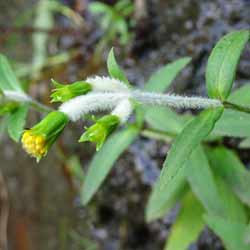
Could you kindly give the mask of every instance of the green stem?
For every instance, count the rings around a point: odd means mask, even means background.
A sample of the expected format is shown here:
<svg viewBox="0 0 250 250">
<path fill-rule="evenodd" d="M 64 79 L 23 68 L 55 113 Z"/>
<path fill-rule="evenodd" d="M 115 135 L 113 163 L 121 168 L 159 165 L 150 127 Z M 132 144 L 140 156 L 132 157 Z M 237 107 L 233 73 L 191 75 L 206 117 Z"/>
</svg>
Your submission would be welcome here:
<svg viewBox="0 0 250 250">
<path fill-rule="evenodd" d="M 141 135 L 148 138 L 157 140 L 161 140 L 166 142 L 168 143 L 172 142 L 173 139 L 176 135 L 171 134 L 171 135 L 165 132 L 160 130 L 153 129 L 147 128 L 149 129 L 144 129 L 141 131 Z"/>
<path fill-rule="evenodd" d="M 41 104 L 41 103 L 34 100 L 31 102 L 30 101 L 31 106 L 36 110 L 40 112 L 45 112 L 47 113 L 54 110 L 54 109 L 51 108 L 45 105 Z"/>
</svg>

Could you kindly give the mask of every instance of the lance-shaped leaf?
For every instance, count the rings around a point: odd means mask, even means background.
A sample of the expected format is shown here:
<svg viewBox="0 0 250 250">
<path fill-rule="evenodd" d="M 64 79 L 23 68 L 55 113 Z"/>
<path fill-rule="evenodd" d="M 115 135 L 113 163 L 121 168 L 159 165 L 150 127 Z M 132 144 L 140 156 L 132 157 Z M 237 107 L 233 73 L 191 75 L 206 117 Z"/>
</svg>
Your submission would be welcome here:
<svg viewBox="0 0 250 250">
<path fill-rule="evenodd" d="M 246 106 L 250 106 L 250 94 L 249 96 L 250 89 L 250 85 L 248 82 L 241 87 L 232 92 L 229 97 L 228 100 L 229 101 L 236 104 Z"/>
<path fill-rule="evenodd" d="M 214 177 L 209 165 L 207 158 L 202 147 L 198 146 L 194 151 L 191 156 L 187 164 L 187 172 L 186 170 L 187 179 L 192 190 L 203 205 L 209 213 L 221 216 L 223 216 L 225 212 L 224 208 Z"/>
<path fill-rule="evenodd" d="M 91 162 L 84 181 L 81 191 L 81 199 L 83 204 L 87 204 L 95 193 L 106 177 L 110 171 L 114 163 L 125 149 L 132 143 L 138 134 L 138 129 L 134 127 L 130 127 L 127 129 L 116 133 L 110 136 L 99 151 L 95 155 Z"/>
<path fill-rule="evenodd" d="M 231 88 L 235 78 L 236 70 L 241 54 L 245 46 L 249 39 L 249 31 L 245 30 L 241 30 L 230 33 L 221 38 L 212 51 L 209 57 L 207 66 L 206 71 L 206 81 L 208 93 L 209 97 L 214 98 L 218 98 L 224 101 L 228 96 L 230 94 Z"/>
<path fill-rule="evenodd" d="M 204 226 L 204 221 L 202 217 L 204 210 L 200 203 L 190 191 L 185 196 L 182 201 L 182 205 L 181 210 L 172 228 L 169 236 L 166 243 L 165 250 L 183 250 L 187 249 L 190 244 L 196 241 L 198 237 Z"/>
<path fill-rule="evenodd" d="M 162 92 L 166 91 L 178 74 L 191 60 L 192 59 L 188 57 L 184 57 L 166 65 L 158 70 L 154 73 L 152 75 L 145 85 L 144 90 L 148 91 L 164 93 Z M 137 121 L 139 125 L 142 124 L 144 117 L 145 112 L 149 109 L 145 107 L 138 107 L 136 110 L 136 115 Z M 159 112 L 160 107 L 154 107 L 154 109 L 155 113 Z M 148 121 L 150 124 L 150 119 Z M 161 126 L 161 124 L 158 125 Z"/>
<path fill-rule="evenodd" d="M 246 223 L 247 221 L 247 216 L 246 211 L 244 205 L 240 201 L 221 177 L 217 175 L 215 175 L 215 179 L 219 194 L 220 194 L 221 201 L 223 205 L 224 213 L 222 217 L 228 220 L 229 221 Z"/>
<path fill-rule="evenodd" d="M 5 56 L 0 54 L 0 89 L 3 90 L 13 90 L 17 91 L 22 92 L 22 90 L 21 86 L 14 73 L 6 57 Z"/>
<path fill-rule="evenodd" d="M 163 107 L 147 107 L 145 115 L 145 119 L 148 124 L 149 124 L 151 128 L 156 129 L 174 136 L 180 133 L 181 131 L 184 127 L 187 122 L 191 117 L 178 114 L 170 109 L 171 108 Z"/>
<path fill-rule="evenodd" d="M 216 124 L 214 129 L 213 132 L 214 135 L 225 136 L 238 137 L 242 138 L 247 137 L 249 136 L 250 118 L 250 114 L 234 110 L 228 109 L 226 109 L 220 119 Z M 230 94 L 228 101 L 229 101 L 238 105 L 246 106 L 250 106 L 250 94 L 249 96 L 250 88 L 250 84 L 247 84 L 239 88 Z"/>
<path fill-rule="evenodd" d="M 185 170 L 184 166 L 187 167 L 186 163 L 192 153 L 200 143 L 204 139 L 205 139 L 212 130 L 216 122 L 220 117 L 223 111 L 223 108 L 217 108 L 204 111 L 188 123 L 180 134 L 178 135 L 173 144 L 163 165 L 163 169 L 150 197 L 146 212 L 148 218 L 150 218 L 165 205 L 167 195 L 169 191 L 173 192 L 180 188 L 180 184 L 182 179 L 185 174 Z"/>
<path fill-rule="evenodd" d="M 18 142 L 22 133 L 24 129 L 25 124 L 28 112 L 29 106 L 28 104 L 23 104 L 10 114 L 8 118 L 8 131 L 9 135 L 14 141 Z"/>
<path fill-rule="evenodd" d="M 243 138 L 249 136 L 250 118 L 250 114 L 234 110 L 228 109 L 226 109 L 221 118 L 216 124 L 214 129 L 213 134 L 219 136 L 226 136 Z"/>
<path fill-rule="evenodd" d="M 213 149 L 209 149 L 207 148 L 206 152 L 214 172 L 222 178 L 235 193 L 245 204 L 250 205 L 250 191 L 249 187 L 250 181 L 250 173 L 245 168 L 237 156 L 234 152 L 223 147 L 218 147 Z"/>
<path fill-rule="evenodd" d="M 247 226 L 245 225 L 247 224 L 243 223 L 235 221 L 236 222 L 229 221 L 225 219 L 218 216 L 210 215 L 205 215 L 204 218 L 210 228 L 220 237 L 224 244 L 227 250 L 249 250 L 249 245 L 248 245 L 244 242 L 244 238 L 243 236 Z"/>
<path fill-rule="evenodd" d="M 183 57 L 173 62 L 168 64 L 161 68 L 153 74 L 143 88 L 147 91 L 158 92 L 164 92 L 169 86 L 176 77 L 179 72 L 191 61 L 191 57 Z"/>
<path fill-rule="evenodd" d="M 248 245 L 249 247 L 250 245 L 250 224 L 248 224 L 244 232 L 244 236 L 243 234 L 244 239 L 244 243 Z"/>
<path fill-rule="evenodd" d="M 233 194 L 228 186 L 224 182 L 221 178 L 217 176 L 212 173 L 206 156 L 204 152 L 201 147 L 198 147 L 192 154 L 188 163 L 186 164 L 188 165 L 186 173 L 191 188 L 208 212 L 210 214 L 216 215 L 229 220 L 233 221 L 237 221 L 246 222 L 246 217 L 244 207 L 237 197 Z"/>
<path fill-rule="evenodd" d="M 118 64 L 117 64 L 114 53 L 114 49 L 112 48 L 109 53 L 107 61 L 107 65 L 110 76 L 121 81 L 125 83 L 129 86 L 130 86 L 129 82 L 125 74 Z"/>
<path fill-rule="evenodd" d="M 220 117 L 223 111 L 222 107 L 221 108 L 213 109 L 206 110 L 201 113 L 186 125 L 182 132 L 175 140 L 172 146 L 164 163 L 159 180 L 160 184 L 160 188 L 163 189 L 167 188 L 174 181 L 175 177 L 184 164 L 189 158 L 191 154 L 196 148 L 203 139 L 207 137 L 212 130 L 216 122 Z"/>
<path fill-rule="evenodd" d="M 185 173 L 186 169 L 182 168 L 179 173 L 177 177 L 176 175 L 175 181 L 175 185 L 173 185 L 166 191 L 168 192 L 160 192 L 156 194 L 154 190 L 158 189 L 156 188 L 157 183 L 154 188 L 153 192 L 150 196 L 148 203 L 146 207 L 146 221 L 149 222 L 163 217 L 167 215 L 180 199 L 181 199 L 188 189 L 188 185 L 187 185 L 185 177 Z"/>
</svg>

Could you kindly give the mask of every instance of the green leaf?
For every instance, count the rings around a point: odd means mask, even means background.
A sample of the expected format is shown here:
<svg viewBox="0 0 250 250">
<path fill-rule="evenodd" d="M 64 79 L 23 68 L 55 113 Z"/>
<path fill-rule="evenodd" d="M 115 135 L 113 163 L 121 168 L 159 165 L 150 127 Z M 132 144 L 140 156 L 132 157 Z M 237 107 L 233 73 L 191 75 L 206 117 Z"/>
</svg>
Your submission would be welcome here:
<svg viewBox="0 0 250 250">
<path fill-rule="evenodd" d="M 245 137 L 249 137 L 250 118 L 250 114 L 245 113 L 234 110 L 228 109 L 226 109 L 220 119 L 216 124 L 212 134 L 214 135 L 221 136 L 227 136 L 244 138 Z M 247 84 L 237 89 L 229 95 L 228 101 L 229 101 L 236 104 L 244 106 L 249 106 L 250 104 L 250 94 L 249 96 L 250 88 L 250 84 Z"/>
<path fill-rule="evenodd" d="M 243 237 L 244 235 L 244 243 L 248 245 L 250 245 L 250 224 L 248 224 L 246 228 Z"/>
<path fill-rule="evenodd" d="M 217 215 L 223 216 L 225 212 L 214 177 L 209 165 L 208 161 L 202 147 L 200 146 L 195 149 L 190 158 L 187 164 L 186 168 L 188 168 L 187 175 L 187 179 L 192 190 L 196 196 L 201 202 L 208 212 L 212 214 Z"/>
<path fill-rule="evenodd" d="M 6 57 L 5 56 L 0 54 L 0 88 L 2 91 L 7 90 L 13 90 L 17 91 L 22 92 L 22 89 L 20 84 L 11 68 L 11 67 Z"/>
<path fill-rule="evenodd" d="M 121 81 L 125 83 L 129 86 L 130 86 L 129 82 L 125 74 L 117 63 L 115 57 L 114 53 L 114 49 L 112 48 L 109 53 L 107 61 L 107 65 L 110 76 Z"/>
<path fill-rule="evenodd" d="M 224 214 L 225 215 L 221 216 L 229 221 L 246 223 L 247 221 L 247 217 L 244 205 L 240 202 L 240 201 L 234 194 L 229 187 L 221 177 L 216 175 L 215 178 L 218 191 L 220 195 L 221 201 L 224 207 Z"/>
<path fill-rule="evenodd" d="M 190 191 L 184 196 L 182 203 L 182 207 L 180 212 L 172 228 L 169 236 L 167 240 L 167 243 L 164 249 L 167 250 L 183 250 L 187 249 L 190 244 L 196 241 L 198 237 L 204 226 L 204 222 L 202 216 L 204 210 L 198 200 L 194 196 Z"/>
<path fill-rule="evenodd" d="M 198 147 L 192 154 L 188 163 L 188 167 L 187 176 L 191 188 L 208 212 L 210 214 L 216 215 L 232 221 L 237 221 L 246 222 L 246 217 L 245 210 L 242 204 L 226 185 L 219 176 L 213 175 L 209 166 L 208 161 L 204 152 L 201 147 Z"/>
<path fill-rule="evenodd" d="M 250 114 L 245 113 L 234 110 L 226 109 L 218 122 L 217 122 L 213 131 L 213 135 L 214 134 L 222 136 L 230 136 L 243 138 L 245 137 L 249 137 L 250 118 Z M 250 84 L 247 84 L 236 90 L 229 96 L 228 101 L 229 101 L 236 104 L 244 106 L 249 106 L 250 104 L 250 94 L 249 96 L 250 88 Z"/>
<path fill-rule="evenodd" d="M 176 135 L 180 133 L 184 127 L 190 117 L 180 115 L 173 111 L 169 108 L 165 107 L 151 107 L 153 106 L 145 108 L 146 112 L 145 117 L 146 122 L 150 125 L 151 128 L 155 129 L 160 130 L 167 133 L 172 135 Z"/>
<path fill-rule="evenodd" d="M 149 222 L 158 219 L 167 215 L 170 211 L 183 196 L 187 190 L 188 189 L 187 184 L 185 178 L 185 168 L 184 168 L 182 169 L 181 169 L 178 175 L 175 180 L 175 185 L 173 185 L 169 188 L 167 192 L 156 193 L 157 187 L 156 185 L 154 186 L 153 193 L 150 195 L 148 203 L 146 207 L 146 221 Z"/>
<path fill-rule="evenodd" d="M 29 106 L 28 104 L 23 104 L 12 113 L 9 115 L 8 120 L 8 131 L 9 135 L 14 141 L 18 142 L 22 133 L 24 129 L 25 124 Z"/>
<path fill-rule="evenodd" d="M 170 85 L 180 71 L 191 61 L 191 57 L 185 57 L 168 64 L 165 66 L 161 68 L 152 75 L 149 80 L 143 88 L 147 91 L 160 92 L 164 92 Z"/>
<path fill-rule="evenodd" d="M 221 38 L 212 51 L 209 57 L 207 66 L 206 71 L 206 81 L 208 93 L 209 97 L 214 98 L 218 98 L 224 101 L 228 96 L 230 94 L 231 88 L 235 78 L 236 70 L 241 54 L 246 44 L 249 39 L 249 31 L 245 30 L 241 30 L 230 33 Z"/>
<path fill-rule="evenodd" d="M 186 125 L 181 133 L 175 140 L 168 154 L 168 156 L 164 163 L 161 173 L 160 177 L 157 182 L 150 197 L 146 210 L 146 216 L 148 220 L 152 220 L 152 218 L 156 218 L 155 215 L 159 214 L 158 210 L 163 214 L 162 210 L 170 196 L 169 194 L 175 194 L 176 190 L 182 189 L 183 184 L 183 180 L 185 176 L 185 169 L 186 163 L 189 158 L 191 154 L 204 138 L 210 133 L 213 128 L 215 123 L 221 115 L 223 110 L 220 108 L 216 109 L 212 109 L 204 111 L 192 120 Z"/>
<path fill-rule="evenodd" d="M 94 14 L 107 14 L 112 15 L 112 11 L 110 7 L 109 5 L 108 7 L 108 5 L 101 2 L 93 2 L 88 5 L 88 7 L 89 11 L 93 13 Z"/>
<path fill-rule="evenodd" d="M 241 162 L 237 156 L 234 152 L 223 147 L 219 147 L 212 149 L 207 148 L 206 152 L 214 172 L 222 178 L 235 193 L 241 200 L 241 201 L 250 206 L 250 191 L 249 187 L 250 181 L 250 173 Z"/>
<path fill-rule="evenodd" d="M 226 109 L 218 122 L 217 122 L 213 131 L 213 134 L 219 136 L 227 136 L 244 138 L 249 136 L 250 120 L 250 114 L 234 110 L 228 109 Z"/>
<path fill-rule="evenodd" d="M 216 122 L 220 117 L 223 111 L 222 107 L 221 108 L 213 109 L 206 110 L 190 121 L 185 127 L 182 132 L 175 140 L 168 154 L 168 156 L 164 163 L 161 173 L 159 181 L 161 185 L 161 189 L 166 188 L 173 182 L 175 177 L 178 173 L 178 171 L 182 168 L 184 164 L 189 158 L 191 154 L 203 139 L 207 137 L 212 130 Z"/>
<path fill-rule="evenodd" d="M 250 105 L 250 94 L 249 96 L 250 88 L 250 84 L 248 83 L 246 84 L 232 92 L 228 98 L 228 101 L 235 103 L 239 105 L 246 106 Z"/>
<path fill-rule="evenodd" d="M 217 216 L 211 215 L 205 215 L 204 218 L 208 225 L 222 240 L 227 250 L 249 250 L 249 244 L 248 246 L 244 243 L 243 239 L 243 235 L 246 229 L 246 225 L 243 223 L 237 222 L 233 222 L 229 221 Z"/>
<path fill-rule="evenodd" d="M 138 129 L 134 127 L 130 127 L 127 129 L 116 133 L 110 136 L 109 138 L 102 147 L 95 155 L 93 159 L 90 164 L 81 192 L 81 199 L 83 204 L 87 204 L 95 193 L 104 180 L 110 171 L 114 163 L 118 158 L 127 148 L 134 140 L 138 134 Z"/>
<path fill-rule="evenodd" d="M 184 57 L 166 65 L 154 73 L 152 75 L 144 87 L 144 90 L 148 91 L 159 92 L 164 92 L 170 85 L 180 71 L 190 62 L 191 58 L 187 57 Z M 139 106 L 141 107 L 137 107 L 136 112 L 136 116 L 137 122 L 139 126 L 143 123 L 145 113 L 147 108 Z M 157 111 L 157 109 L 162 109 L 159 107 L 155 107 L 155 111 L 157 112 L 161 112 L 162 111 Z"/>
</svg>

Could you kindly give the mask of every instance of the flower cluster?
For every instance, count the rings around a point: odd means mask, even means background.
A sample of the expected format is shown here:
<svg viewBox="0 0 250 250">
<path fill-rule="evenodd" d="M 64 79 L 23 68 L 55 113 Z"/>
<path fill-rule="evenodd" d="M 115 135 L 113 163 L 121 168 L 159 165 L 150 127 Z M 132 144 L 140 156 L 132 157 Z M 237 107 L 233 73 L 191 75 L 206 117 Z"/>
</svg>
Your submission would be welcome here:
<svg viewBox="0 0 250 250">
<path fill-rule="evenodd" d="M 129 98 L 130 96 L 128 87 L 122 82 L 116 79 L 105 77 L 92 77 L 94 78 L 89 78 L 85 81 L 80 81 L 65 85 L 52 80 L 55 89 L 52 90 L 51 98 L 51 102 L 63 102 L 58 111 L 52 111 L 41 121 L 36 125 L 30 129 L 25 130 L 22 136 L 22 141 L 23 147 L 29 155 L 36 158 L 38 161 L 45 156 L 50 148 L 62 132 L 70 120 L 75 121 L 79 119 L 84 115 L 93 112 L 105 110 L 112 110 L 111 114 L 105 116 L 99 119 L 83 133 L 78 142 L 84 142 L 88 141 L 96 144 L 96 149 L 99 150 L 109 135 L 121 124 L 127 121 L 132 111 L 132 106 Z"/>
</svg>

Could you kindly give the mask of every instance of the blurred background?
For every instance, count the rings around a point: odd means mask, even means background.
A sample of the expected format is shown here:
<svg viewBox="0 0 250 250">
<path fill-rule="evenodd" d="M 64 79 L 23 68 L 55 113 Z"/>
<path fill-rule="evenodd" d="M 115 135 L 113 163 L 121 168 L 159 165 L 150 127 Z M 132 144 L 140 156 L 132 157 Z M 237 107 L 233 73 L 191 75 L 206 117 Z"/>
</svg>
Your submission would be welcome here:
<svg viewBox="0 0 250 250">
<path fill-rule="evenodd" d="M 35 98 L 48 105 L 51 86 L 49 79 L 53 78 L 60 82 L 69 83 L 95 74 L 107 76 L 106 61 L 108 52 L 113 45 L 119 63 L 124 69 L 130 81 L 139 87 L 143 85 L 150 75 L 156 70 L 167 63 L 184 56 L 192 56 L 192 62 L 173 83 L 171 91 L 178 93 L 206 95 L 204 80 L 204 69 L 210 50 L 221 36 L 234 29 L 249 28 L 250 22 L 250 0 L 185 0 L 181 1 L 171 0 L 136 0 L 132 1 L 114 0 L 101 1 L 97 4 L 89 0 L 0 0 L 0 51 L 10 59 L 16 74 L 22 81 L 27 91 Z M 170 145 L 140 137 L 122 156 L 117 162 L 111 174 L 92 201 L 87 207 L 82 207 L 79 200 L 79 187 L 95 149 L 92 145 L 75 143 L 83 130 L 83 123 L 71 124 L 58 143 L 42 161 L 38 164 L 25 153 L 18 144 L 13 143 L 5 134 L 1 132 L 0 157 L 1 172 L 0 185 L 1 189 L 0 240 L 3 240 L 7 212 L 9 212 L 8 227 L 8 244 L 10 250 L 56 250 L 81 250 L 143 250 L 162 249 L 172 223 L 175 217 L 176 209 L 164 220 L 146 224 L 144 218 L 144 209 L 152 185 L 159 174 L 159 170 Z M 196 243 L 189 247 L 193 250 L 223 250 L 220 240 L 209 230 L 205 229 Z M 250 78 L 249 50 L 243 54 L 238 70 L 237 86 Z M 42 115 L 31 111 L 28 122 L 30 126 L 40 120 Z M 8 190 L 8 203 L 5 198 L 4 190 Z M 4 122 L 0 120 L 0 131 L 2 131 Z"/>
</svg>

